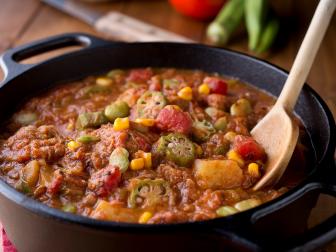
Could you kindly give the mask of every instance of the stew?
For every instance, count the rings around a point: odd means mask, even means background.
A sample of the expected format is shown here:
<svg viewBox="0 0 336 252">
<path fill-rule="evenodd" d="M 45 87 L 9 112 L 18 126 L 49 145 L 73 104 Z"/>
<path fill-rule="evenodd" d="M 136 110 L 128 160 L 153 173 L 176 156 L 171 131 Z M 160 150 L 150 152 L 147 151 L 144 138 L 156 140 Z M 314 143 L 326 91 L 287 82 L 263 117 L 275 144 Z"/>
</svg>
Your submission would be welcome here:
<svg viewBox="0 0 336 252">
<path fill-rule="evenodd" d="M 200 71 L 156 68 L 113 70 L 102 76 L 92 76 L 80 81 L 59 86 L 27 101 L 2 128 L 0 147 L 0 175 L 7 183 L 29 196 L 52 207 L 68 212 L 102 220 L 143 223 L 171 223 L 206 220 L 229 215 L 252 208 L 277 197 L 298 183 L 305 173 L 305 146 L 299 142 L 285 178 L 275 187 L 257 191 L 252 190 L 253 185 L 263 176 L 267 155 L 261 146 L 251 137 L 249 132 L 274 104 L 274 98 L 238 80 Z"/>
</svg>

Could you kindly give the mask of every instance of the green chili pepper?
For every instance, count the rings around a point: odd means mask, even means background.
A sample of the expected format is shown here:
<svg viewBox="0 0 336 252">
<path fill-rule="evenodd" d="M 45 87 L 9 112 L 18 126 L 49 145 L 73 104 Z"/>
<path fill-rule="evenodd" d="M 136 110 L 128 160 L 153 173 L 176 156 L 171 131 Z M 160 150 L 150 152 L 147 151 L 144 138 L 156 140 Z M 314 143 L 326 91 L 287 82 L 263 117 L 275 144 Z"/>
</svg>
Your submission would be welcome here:
<svg viewBox="0 0 336 252">
<path fill-rule="evenodd" d="M 168 135 L 160 137 L 160 138 L 154 146 L 153 148 L 153 152 L 180 166 L 185 167 L 189 167 L 195 159 L 196 153 L 195 145 L 185 136 L 179 133 L 172 133 Z"/>
<path fill-rule="evenodd" d="M 248 45 L 250 50 L 254 51 L 256 50 L 259 43 L 264 23 L 265 18 L 267 13 L 267 0 L 246 0 L 245 3 L 245 17 L 246 25 L 249 37 L 249 41 Z"/>
<path fill-rule="evenodd" d="M 119 167 L 121 173 L 123 173 L 128 169 L 129 165 L 129 153 L 126 148 L 120 147 L 116 147 L 118 148 L 114 149 L 110 156 L 109 163 L 118 167 Z"/>
<path fill-rule="evenodd" d="M 94 136 L 88 135 L 83 135 L 79 137 L 75 140 L 78 142 L 80 142 L 85 144 L 89 143 L 96 142 L 100 141 L 100 138 Z"/>
<path fill-rule="evenodd" d="M 76 126 L 79 129 L 83 129 L 91 127 L 98 127 L 103 124 L 107 123 L 108 121 L 103 112 L 89 112 L 81 114 L 80 114 L 77 119 Z"/>
<path fill-rule="evenodd" d="M 218 45 L 225 45 L 229 39 L 232 33 L 240 24 L 243 17 L 244 11 L 244 0 L 229 0 L 220 11 L 218 15 L 214 21 L 208 26 L 207 31 L 207 36 L 210 41 Z M 248 0 L 246 1 L 252 1 Z"/>
<path fill-rule="evenodd" d="M 162 179 L 133 179 L 130 183 L 129 187 L 130 193 L 128 199 L 128 206 L 131 208 L 141 207 L 144 208 L 152 207 L 159 204 L 164 204 L 169 203 L 172 197 L 172 192 L 168 182 Z"/>
<path fill-rule="evenodd" d="M 129 114 L 130 109 L 127 103 L 123 101 L 117 101 L 107 106 L 104 111 L 105 116 L 109 119 L 109 121 L 113 122 L 116 118 L 120 118 L 127 117 Z"/>
<path fill-rule="evenodd" d="M 279 21 L 275 18 L 271 18 L 273 19 L 269 20 L 264 29 L 261 36 L 259 45 L 258 46 L 256 52 L 258 53 L 262 53 L 268 50 L 273 43 L 276 38 L 279 28 Z"/>
<path fill-rule="evenodd" d="M 146 91 L 138 100 L 136 106 L 136 110 L 137 118 L 144 118 L 155 119 L 159 113 L 167 103 L 166 99 L 162 93 L 157 91 Z"/>
<path fill-rule="evenodd" d="M 213 126 L 209 121 L 204 120 L 202 121 L 196 121 L 193 123 L 192 132 L 193 135 L 196 141 L 203 142 L 209 139 L 212 134 L 216 132 L 215 128 Z"/>
</svg>

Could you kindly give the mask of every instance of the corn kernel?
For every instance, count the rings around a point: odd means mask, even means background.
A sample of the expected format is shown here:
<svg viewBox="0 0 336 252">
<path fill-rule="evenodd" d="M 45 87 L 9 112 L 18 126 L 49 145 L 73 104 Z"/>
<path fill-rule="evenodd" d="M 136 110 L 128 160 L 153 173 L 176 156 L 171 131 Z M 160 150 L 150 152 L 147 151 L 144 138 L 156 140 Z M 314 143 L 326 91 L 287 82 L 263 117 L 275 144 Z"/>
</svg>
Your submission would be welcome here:
<svg viewBox="0 0 336 252">
<path fill-rule="evenodd" d="M 133 159 L 130 164 L 130 168 L 133 170 L 138 170 L 143 169 L 145 165 L 145 161 L 144 158 L 135 158 L 137 159 Z"/>
<path fill-rule="evenodd" d="M 259 165 L 256 163 L 250 163 L 248 166 L 248 172 L 251 176 L 255 178 L 259 178 L 260 176 Z"/>
<path fill-rule="evenodd" d="M 242 166 L 244 165 L 244 161 L 236 151 L 232 150 L 230 150 L 227 154 L 228 159 L 236 161 L 238 164 L 238 165 Z"/>
<path fill-rule="evenodd" d="M 149 151 L 149 153 L 143 153 L 143 156 L 145 168 L 150 169 L 152 166 L 152 155 Z"/>
<path fill-rule="evenodd" d="M 113 80 L 109 78 L 105 77 L 100 77 L 96 79 L 96 84 L 100 86 L 110 86 L 112 84 Z"/>
<path fill-rule="evenodd" d="M 189 101 L 192 100 L 193 96 L 192 94 L 192 90 L 191 87 L 185 87 L 183 88 L 179 91 L 177 95 L 182 99 Z"/>
<path fill-rule="evenodd" d="M 210 93 L 210 89 L 208 85 L 205 83 L 201 85 L 198 87 L 198 91 L 201 95 L 202 94 L 206 95 Z"/>
<path fill-rule="evenodd" d="M 233 142 L 235 137 L 237 134 L 235 132 L 231 131 L 227 132 L 224 136 L 224 138 L 231 142 Z"/>
<path fill-rule="evenodd" d="M 129 118 L 127 117 L 123 118 L 116 118 L 113 125 L 113 129 L 117 131 L 124 130 L 129 128 Z"/>
<path fill-rule="evenodd" d="M 135 121 L 135 122 L 143 125 L 144 126 L 150 127 L 154 125 L 155 124 L 155 120 L 154 119 L 146 118 L 137 118 Z"/>
<path fill-rule="evenodd" d="M 140 216 L 139 221 L 140 224 L 144 224 L 148 222 L 149 220 L 153 215 L 151 212 L 147 211 L 146 211 Z"/>
<path fill-rule="evenodd" d="M 74 126 L 75 126 L 73 122 L 70 122 L 66 127 L 67 130 L 72 131 L 74 130 Z"/>
<path fill-rule="evenodd" d="M 73 141 L 71 141 L 67 143 L 67 147 L 71 150 L 74 151 L 79 148 L 81 144 L 78 142 L 71 140 Z"/>
</svg>

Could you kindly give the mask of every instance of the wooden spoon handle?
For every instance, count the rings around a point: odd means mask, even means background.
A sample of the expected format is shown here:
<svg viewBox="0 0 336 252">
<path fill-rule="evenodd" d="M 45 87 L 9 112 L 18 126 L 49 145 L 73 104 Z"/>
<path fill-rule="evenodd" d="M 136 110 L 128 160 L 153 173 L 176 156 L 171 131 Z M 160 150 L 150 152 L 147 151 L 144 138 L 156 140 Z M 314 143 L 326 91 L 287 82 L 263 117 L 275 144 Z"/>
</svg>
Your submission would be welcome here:
<svg viewBox="0 0 336 252">
<path fill-rule="evenodd" d="M 283 89 L 277 101 L 276 105 L 283 106 L 288 112 L 292 111 L 295 105 L 298 98 L 300 92 L 305 82 L 314 60 L 330 21 L 336 6 L 336 0 L 321 0 L 316 10 L 307 32 L 302 43 Z"/>
</svg>

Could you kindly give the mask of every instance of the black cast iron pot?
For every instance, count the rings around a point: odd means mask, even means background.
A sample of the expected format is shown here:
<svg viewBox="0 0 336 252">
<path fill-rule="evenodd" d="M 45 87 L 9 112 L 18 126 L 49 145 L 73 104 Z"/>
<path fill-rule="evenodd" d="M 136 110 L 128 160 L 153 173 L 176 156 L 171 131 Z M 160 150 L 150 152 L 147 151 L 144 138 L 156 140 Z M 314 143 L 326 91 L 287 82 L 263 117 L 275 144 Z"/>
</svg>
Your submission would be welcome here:
<svg viewBox="0 0 336 252">
<path fill-rule="evenodd" d="M 335 146 L 335 122 L 325 103 L 309 86 L 305 85 L 298 102 L 295 111 L 302 120 L 308 132 L 313 152 L 312 170 L 300 185 L 277 199 L 253 209 L 229 217 L 194 223 L 147 225 L 119 223 L 100 221 L 66 213 L 48 207 L 18 192 L 0 180 L 0 218 L 4 225 L 9 237 L 20 251 L 147 251 L 273 251 L 296 250 L 308 251 L 313 250 L 336 238 L 336 214 L 311 230 L 307 230 L 307 220 L 319 194 L 324 193 L 336 196 L 336 169 L 333 157 Z M 4 120 L 26 99 L 49 87 L 89 75 L 103 72 L 113 68 L 156 67 L 169 67 L 193 69 L 199 69 L 210 72 L 216 72 L 229 76 L 236 77 L 276 96 L 279 94 L 287 76 L 286 72 L 268 63 L 236 52 L 194 44 L 164 43 L 129 43 L 109 42 L 84 34 L 66 34 L 39 41 L 7 51 L 2 57 L 2 64 L 6 77 L 0 87 L 0 119 Z M 73 45 L 83 45 L 84 49 L 53 58 L 38 64 L 20 64 L 19 61 L 44 52 Z"/>
</svg>

